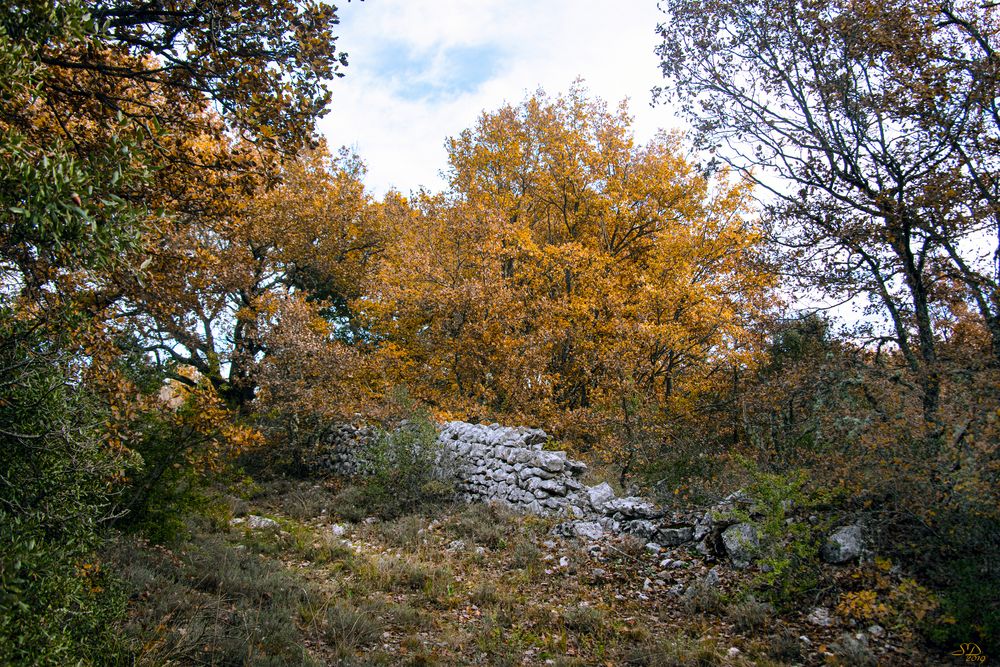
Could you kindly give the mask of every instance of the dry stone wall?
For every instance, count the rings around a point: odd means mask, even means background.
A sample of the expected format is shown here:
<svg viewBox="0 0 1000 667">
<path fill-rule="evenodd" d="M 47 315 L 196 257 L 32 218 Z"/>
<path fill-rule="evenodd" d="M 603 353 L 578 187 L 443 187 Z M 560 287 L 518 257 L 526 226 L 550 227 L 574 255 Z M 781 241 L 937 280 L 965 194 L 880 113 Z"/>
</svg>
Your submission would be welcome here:
<svg viewBox="0 0 1000 667">
<path fill-rule="evenodd" d="M 468 502 L 501 502 L 523 511 L 544 515 L 563 515 L 568 519 L 558 529 L 565 534 L 586 539 L 599 539 L 606 533 L 629 533 L 648 541 L 668 545 L 678 545 L 691 541 L 694 533 L 694 523 L 678 524 L 647 500 L 637 497 L 616 498 L 613 490 L 606 482 L 588 487 L 580 479 L 588 469 L 585 463 L 568 457 L 565 452 L 544 450 L 543 445 L 550 439 L 543 430 L 524 427 L 505 427 L 498 424 L 485 425 L 451 421 L 439 425 L 440 470 L 454 478 L 458 499 Z M 364 455 L 376 436 L 374 428 L 339 425 L 330 430 L 315 460 L 318 467 L 330 473 L 363 476 L 368 466 Z"/>
<path fill-rule="evenodd" d="M 580 480 L 588 466 L 567 456 L 565 452 L 542 449 L 549 438 L 542 429 L 475 424 L 453 421 L 439 425 L 438 473 L 454 478 L 458 499 L 468 502 L 502 502 L 522 511 L 566 518 L 554 529 L 565 536 L 597 541 L 607 534 L 630 534 L 656 547 L 690 546 L 707 558 L 726 558 L 738 567 L 746 567 L 754 557 L 760 539 L 754 525 L 724 518 L 728 516 L 746 516 L 753 510 L 750 498 L 736 492 L 708 510 L 668 511 L 641 497 L 617 497 L 608 483 L 587 486 Z M 317 467 L 331 474 L 364 475 L 369 466 L 364 455 L 377 436 L 375 429 L 344 424 L 331 427 L 314 460 Z M 828 562 L 845 562 L 860 555 L 860 528 L 848 527 L 835 534 L 823 555 Z"/>
</svg>

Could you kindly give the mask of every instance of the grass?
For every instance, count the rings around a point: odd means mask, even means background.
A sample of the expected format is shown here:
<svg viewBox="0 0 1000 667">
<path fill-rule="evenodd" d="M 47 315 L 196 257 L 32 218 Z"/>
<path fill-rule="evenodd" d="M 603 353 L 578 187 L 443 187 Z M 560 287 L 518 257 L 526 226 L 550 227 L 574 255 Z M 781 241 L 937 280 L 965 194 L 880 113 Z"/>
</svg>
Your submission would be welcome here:
<svg viewBox="0 0 1000 667">
<path fill-rule="evenodd" d="M 269 664 L 308 665 L 319 664 L 304 646 L 310 630 L 297 625 L 301 609 L 317 602 L 323 593 L 272 561 L 247 549 L 236 549 L 218 536 L 196 533 L 182 551 L 151 547 L 131 538 L 121 537 L 112 544 L 105 556 L 118 572 L 133 601 L 125 631 L 138 664 L 196 664 L 209 658 L 221 664 Z"/>
<path fill-rule="evenodd" d="M 727 620 L 733 624 L 737 631 L 744 632 L 756 630 L 764 626 L 773 615 L 774 609 L 768 604 L 759 602 L 751 595 L 742 601 L 731 604 L 727 609 Z"/>
<path fill-rule="evenodd" d="M 725 665 L 736 665 L 712 639 L 700 639 L 682 635 L 671 638 L 652 642 L 634 651 L 629 655 L 627 664 L 645 667 L 713 667 Z"/>
<path fill-rule="evenodd" d="M 770 636 L 768 640 L 767 653 L 770 658 L 784 662 L 800 662 L 803 656 L 803 651 L 802 642 L 794 631 L 787 629 Z"/>
<path fill-rule="evenodd" d="M 681 599 L 681 605 L 688 614 L 717 614 L 722 608 L 723 604 L 722 595 L 716 587 L 701 579 L 697 579 L 691 583 L 685 591 Z"/>
<path fill-rule="evenodd" d="M 323 629 L 323 634 L 328 644 L 332 646 L 337 653 L 349 653 L 372 644 L 381 636 L 384 627 L 380 619 L 373 614 L 362 609 L 358 609 L 345 602 L 339 601 L 327 607 Z"/>
<path fill-rule="evenodd" d="M 343 520 L 335 501 L 351 488 L 329 490 L 330 505 L 325 514 L 311 487 L 280 484 L 252 496 L 239 511 L 274 518 L 280 526 L 273 530 L 251 530 L 215 520 L 192 525 L 190 541 L 159 547 L 123 536 L 108 555 L 106 568 L 122 572 L 123 584 L 132 600 L 125 635 L 139 665 L 318 665 L 322 664 L 429 665 L 615 664 L 652 665 L 774 665 L 809 662 L 817 657 L 797 637 L 808 634 L 814 647 L 825 643 L 842 664 L 866 665 L 866 653 L 847 641 L 832 644 L 838 633 L 781 620 L 782 633 L 768 635 L 770 608 L 750 598 L 725 604 L 737 576 L 752 577 L 752 573 L 728 573 L 721 587 L 704 583 L 705 567 L 693 560 L 691 567 L 672 570 L 667 582 L 659 582 L 658 558 L 626 540 L 615 540 L 593 554 L 575 542 L 550 535 L 552 522 L 514 514 L 501 507 L 443 505 L 389 521 L 363 522 L 349 526 L 350 547 L 330 532 L 330 523 Z M 688 594 L 678 597 L 667 590 L 679 583 Z M 446 549 L 456 539 L 467 543 L 463 550 Z M 606 571 L 600 578 L 589 574 L 597 567 Z M 281 507 L 298 507 L 294 517 Z M 571 567 L 557 565 L 565 557 Z"/>
<path fill-rule="evenodd" d="M 455 516 L 448 527 L 449 531 L 457 537 L 472 541 L 476 544 L 494 550 L 506 547 L 511 535 L 511 525 L 516 522 L 516 516 L 510 510 L 499 504 L 473 504 L 465 507 Z"/>
<path fill-rule="evenodd" d="M 319 483 L 304 483 L 300 481 L 287 478 L 278 478 L 261 487 L 256 496 L 255 500 L 263 500 L 277 512 L 287 517 L 302 521 L 316 518 L 332 513 L 334 506 L 334 497 L 329 488 Z"/>
<path fill-rule="evenodd" d="M 400 548 L 413 547 L 418 544 L 425 526 L 425 521 L 420 515 L 407 515 L 391 521 L 381 522 L 376 525 L 375 531 L 381 541 L 391 546 Z"/>
<path fill-rule="evenodd" d="M 834 664 L 844 667 L 874 667 L 879 663 L 865 640 L 856 638 L 844 633 L 839 640 L 830 645 L 830 650 L 834 657 Z"/>
<path fill-rule="evenodd" d="M 542 554 L 541 550 L 534 542 L 527 538 L 521 537 L 515 541 L 512 550 L 512 563 L 514 567 L 522 569 L 536 570 L 541 562 Z"/>
<path fill-rule="evenodd" d="M 608 624 L 607 615 L 601 610 L 590 606 L 580 605 L 575 605 L 565 609 L 562 616 L 565 627 L 569 630 L 580 634 L 591 635 L 601 634 Z"/>
<path fill-rule="evenodd" d="M 377 584 L 384 590 L 397 591 L 420 591 L 430 598 L 438 598 L 447 594 L 453 581 L 451 571 L 446 567 L 405 557 L 401 558 L 390 558 L 381 559 L 377 563 L 375 571 Z"/>
</svg>

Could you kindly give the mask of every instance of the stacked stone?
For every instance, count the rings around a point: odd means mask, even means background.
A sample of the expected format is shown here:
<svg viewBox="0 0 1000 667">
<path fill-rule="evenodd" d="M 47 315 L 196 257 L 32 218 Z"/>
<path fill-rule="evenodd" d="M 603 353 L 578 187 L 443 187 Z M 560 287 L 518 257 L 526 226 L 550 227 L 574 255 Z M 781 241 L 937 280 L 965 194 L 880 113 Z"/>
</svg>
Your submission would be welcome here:
<svg viewBox="0 0 1000 667">
<path fill-rule="evenodd" d="M 738 505 L 749 503 L 749 499 L 739 493 L 733 494 L 706 512 L 668 512 L 657 508 L 649 501 L 640 497 L 615 498 L 612 489 L 606 484 L 588 489 L 587 503 L 574 498 L 574 503 L 570 508 L 575 519 L 559 525 L 556 529 L 560 534 L 588 539 L 599 539 L 605 533 L 632 535 L 658 547 L 671 548 L 690 544 L 704 556 L 714 558 L 728 557 L 735 562 L 742 562 L 757 544 L 755 533 L 750 534 L 750 525 L 720 518 L 732 514 Z"/>
<path fill-rule="evenodd" d="M 546 514 L 561 510 L 569 503 L 567 496 L 583 489 L 584 485 L 576 479 L 588 469 L 584 463 L 567 458 L 565 451 L 542 451 L 542 445 L 548 438 L 543 430 L 520 427 L 502 427 L 496 423 L 487 426 L 458 422 L 448 422 L 442 425 L 438 441 L 442 446 L 444 457 L 453 467 L 452 474 L 457 483 L 458 499 L 470 502 L 498 501 L 537 514 Z"/>
<path fill-rule="evenodd" d="M 693 527 L 685 523 L 678 523 L 677 517 L 667 517 L 667 513 L 657 508 L 647 500 L 636 496 L 616 498 L 612 489 L 606 482 L 596 486 L 585 488 L 584 492 L 570 497 L 567 512 L 573 519 L 557 527 L 557 531 L 565 535 L 597 540 L 606 533 L 632 535 L 651 543 L 664 546 L 677 546 L 692 540 Z"/>
<path fill-rule="evenodd" d="M 549 437 L 540 429 L 483 425 L 454 421 L 441 424 L 438 439 L 440 445 L 439 474 L 455 481 L 458 499 L 468 502 L 502 502 L 522 511 L 543 515 L 561 514 L 568 519 L 556 527 L 556 533 L 594 541 L 608 534 L 630 534 L 658 547 L 672 548 L 688 544 L 708 559 L 729 559 L 736 567 L 746 567 L 755 557 L 760 538 L 755 526 L 729 517 L 753 515 L 752 499 L 737 491 L 707 511 L 667 513 L 642 497 L 617 498 L 608 483 L 585 487 L 578 479 L 587 469 L 585 463 L 568 458 L 565 452 L 542 450 Z M 366 474 L 366 453 L 377 434 L 373 428 L 341 424 L 330 428 L 317 451 L 314 462 L 325 472 L 346 475 Z M 854 525 L 840 528 L 829 539 L 820 555 L 829 563 L 842 563 L 858 558 L 864 550 L 861 527 Z"/>
<path fill-rule="evenodd" d="M 313 459 L 315 467 L 324 472 L 347 476 L 364 475 L 367 467 L 364 453 L 375 437 L 376 433 L 372 427 L 360 427 L 346 423 L 335 425 L 328 429 L 322 438 Z"/>
</svg>

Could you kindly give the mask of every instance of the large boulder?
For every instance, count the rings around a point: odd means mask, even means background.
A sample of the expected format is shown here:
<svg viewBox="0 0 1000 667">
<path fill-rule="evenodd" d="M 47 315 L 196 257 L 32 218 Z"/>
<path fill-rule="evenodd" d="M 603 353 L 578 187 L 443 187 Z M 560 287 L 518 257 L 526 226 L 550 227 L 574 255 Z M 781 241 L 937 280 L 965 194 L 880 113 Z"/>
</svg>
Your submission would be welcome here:
<svg viewBox="0 0 1000 667">
<path fill-rule="evenodd" d="M 663 546 L 678 546 L 686 543 L 692 541 L 694 533 L 693 528 L 689 526 L 683 526 L 679 527 L 670 527 L 660 528 L 655 535 L 654 541 Z"/>
<path fill-rule="evenodd" d="M 837 529 L 834 533 L 830 535 L 820 552 L 821 557 L 826 563 L 839 564 L 846 563 L 859 557 L 863 550 L 863 535 L 861 527 L 857 525 L 849 525 Z"/>
<path fill-rule="evenodd" d="M 572 532 L 577 537 L 592 540 L 597 540 L 602 538 L 604 534 L 604 530 L 600 523 L 583 521 L 577 521 L 572 523 Z"/>
<path fill-rule="evenodd" d="M 738 568 L 746 568 L 755 557 L 759 544 L 759 536 L 756 527 L 748 523 L 741 523 L 730 526 L 723 531 L 721 537 L 724 547 L 734 566 Z"/>
<path fill-rule="evenodd" d="M 584 492 L 591 506 L 596 511 L 602 511 L 606 503 L 614 499 L 615 494 L 611 486 L 606 482 L 586 488 Z"/>
</svg>

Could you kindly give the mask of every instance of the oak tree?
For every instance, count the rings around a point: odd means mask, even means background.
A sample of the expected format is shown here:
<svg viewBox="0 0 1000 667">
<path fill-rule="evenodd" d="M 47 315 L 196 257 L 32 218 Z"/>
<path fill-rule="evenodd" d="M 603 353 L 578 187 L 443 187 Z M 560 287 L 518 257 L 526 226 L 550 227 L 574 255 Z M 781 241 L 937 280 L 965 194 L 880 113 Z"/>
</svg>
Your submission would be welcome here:
<svg viewBox="0 0 1000 667">
<path fill-rule="evenodd" d="M 997 282 L 996 153 L 996 10 L 993 5 L 968 2 L 795 2 L 783 0 L 670 0 L 663 5 L 669 19 L 658 28 L 663 39 L 658 51 L 667 83 L 659 92 L 679 101 L 684 114 L 694 123 L 698 144 L 769 191 L 768 212 L 775 236 L 786 248 L 790 271 L 806 287 L 847 299 L 862 296 L 889 321 L 893 341 L 921 390 L 925 420 L 938 432 L 941 385 L 938 330 L 948 304 L 944 296 L 958 286 L 964 300 L 977 309 L 991 336 L 994 362 L 999 358 Z"/>
<path fill-rule="evenodd" d="M 754 317 L 768 306 L 773 276 L 761 260 L 760 233 L 746 213 L 747 186 L 723 177 L 707 180 L 683 158 L 679 137 L 662 133 L 646 145 L 636 145 L 625 106 L 612 111 L 577 84 L 567 95 L 552 99 L 540 92 L 519 104 L 483 114 L 476 125 L 449 142 L 450 188 L 445 194 L 417 196 L 413 210 L 397 222 L 398 240 L 390 245 L 370 297 L 360 305 L 374 320 L 374 330 L 385 339 L 381 352 L 392 361 L 396 378 L 443 408 L 473 414 L 506 414 L 543 423 L 578 442 L 594 442 L 599 432 L 613 435 L 604 442 L 606 452 L 636 445 L 640 409 L 652 424 L 663 424 L 674 411 L 688 409 L 719 367 L 749 361 Z"/>
</svg>

